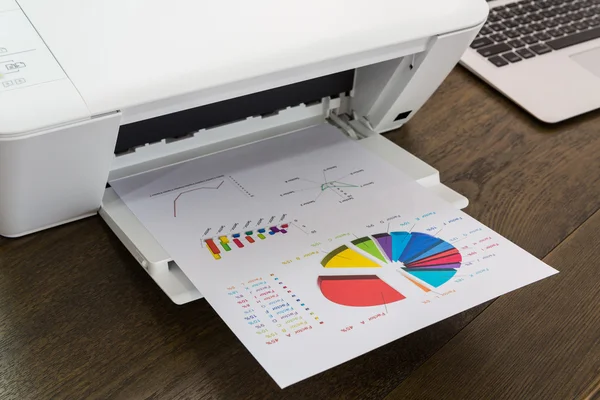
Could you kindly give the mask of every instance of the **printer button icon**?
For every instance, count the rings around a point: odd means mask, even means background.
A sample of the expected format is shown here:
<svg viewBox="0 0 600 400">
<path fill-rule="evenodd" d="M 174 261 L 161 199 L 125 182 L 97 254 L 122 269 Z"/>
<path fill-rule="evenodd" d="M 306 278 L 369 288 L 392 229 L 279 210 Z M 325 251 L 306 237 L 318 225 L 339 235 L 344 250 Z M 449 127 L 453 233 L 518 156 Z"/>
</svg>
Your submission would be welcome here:
<svg viewBox="0 0 600 400">
<path fill-rule="evenodd" d="M 13 86 L 13 82 L 14 81 L 11 80 L 3 82 L 3 86 L 6 87 L 8 87 Z"/>
<path fill-rule="evenodd" d="M 6 64 L 6 69 L 9 70 L 18 70 L 18 69 L 26 67 L 26 64 L 23 62 L 14 62 L 16 63 Z"/>
</svg>

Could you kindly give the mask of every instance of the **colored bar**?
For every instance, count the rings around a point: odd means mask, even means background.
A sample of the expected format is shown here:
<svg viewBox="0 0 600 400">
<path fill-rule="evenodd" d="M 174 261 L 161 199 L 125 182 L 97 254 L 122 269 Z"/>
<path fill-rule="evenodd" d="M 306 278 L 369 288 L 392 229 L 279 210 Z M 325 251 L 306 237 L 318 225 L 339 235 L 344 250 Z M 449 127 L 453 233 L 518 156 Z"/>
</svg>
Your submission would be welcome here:
<svg viewBox="0 0 600 400">
<path fill-rule="evenodd" d="M 222 257 L 218 254 L 220 254 L 220 251 L 211 238 L 204 241 L 207 244 L 209 251 L 217 261 L 218 260 Z"/>
<path fill-rule="evenodd" d="M 237 239 L 233 239 L 233 241 L 239 248 L 243 248 L 244 246 L 240 240 L 236 238 Z"/>
<path fill-rule="evenodd" d="M 280 226 L 283 228 L 286 229 L 290 226 L 288 224 L 284 224 Z"/>
<path fill-rule="evenodd" d="M 271 227 L 270 226 L 270 230 L 274 232 L 275 233 L 279 232 L 279 229 L 275 226 Z"/>
<path fill-rule="evenodd" d="M 235 238 L 239 238 L 241 236 L 239 235 L 241 234 L 237 233 L 232 235 L 234 239 Z"/>
<path fill-rule="evenodd" d="M 206 239 L 205 242 L 213 254 L 220 254 L 220 250 L 219 249 L 216 245 L 212 239 Z"/>
<path fill-rule="evenodd" d="M 252 231 L 248 231 L 244 233 L 247 235 L 251 235 L 254 233 Z"/>
<path fill-rule="evenodd" d="M 258 232 L 261 233 L 265 233 L 265 229 L 258 229 Z"/>
<path fill-rule="evenodd" d="M 284 234 L 287 233 L 287 230 L 283 229 L 281 229 L 280 232 Z"/>
<path fill-rule="evenodd" d="M 271 235 L 274 235 L 276 233 L 273 231 L 269 231 L 270 236 Z"/>
<path fill-rule="evenodd" d="M 262 240 L 264 240 L 266 237 L 261 233 L 260 232 L 257 236 Z"/>
<path fill-rule="evenodd" d="M 230 251 L 231 249 L 229 245 L 225 243 L 221 242 L 222 247 L 227 251 Z"/>
<path fill-rule="evenodd" d="M 251 243 L 254 243 L 255 242 L 253 238 L 250 236 L 246 236 L 246 240 Z"/>
<path fill-rule="evenodd" d="M 220 238 L 219 236 L 219 240 L 222 241 L 220 242 L 225 244 L 229 243 L 229 240 L 227 236 L 222 236 Z"/>
</svg>

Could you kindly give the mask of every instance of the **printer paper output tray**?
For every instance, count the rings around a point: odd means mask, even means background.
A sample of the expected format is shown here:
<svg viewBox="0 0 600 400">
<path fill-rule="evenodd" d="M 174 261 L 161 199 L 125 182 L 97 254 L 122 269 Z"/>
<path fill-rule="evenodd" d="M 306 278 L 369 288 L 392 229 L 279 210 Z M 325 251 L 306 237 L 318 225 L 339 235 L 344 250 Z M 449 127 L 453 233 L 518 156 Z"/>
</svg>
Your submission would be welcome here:
<svg viewBox="0 0 600 400">
<path fill-rule="evenodd" d="M 196 300 L 203 297 L 170 256 L 117 195 L 112 188 L 107 188 L 103 200 L 103 205 L 99 212 L 101 216 L 125 246 L 158 285 L 175 304 L 182 304 Z M 359 139 L 358 143 L 410 176 L 417 182 L 454 206 L 459 209 L 465 208 L 468 203 L 467 199 L 441 183 L 438 171 L 379 134 L 372 133 L 366 137 Z"/>
</svg>

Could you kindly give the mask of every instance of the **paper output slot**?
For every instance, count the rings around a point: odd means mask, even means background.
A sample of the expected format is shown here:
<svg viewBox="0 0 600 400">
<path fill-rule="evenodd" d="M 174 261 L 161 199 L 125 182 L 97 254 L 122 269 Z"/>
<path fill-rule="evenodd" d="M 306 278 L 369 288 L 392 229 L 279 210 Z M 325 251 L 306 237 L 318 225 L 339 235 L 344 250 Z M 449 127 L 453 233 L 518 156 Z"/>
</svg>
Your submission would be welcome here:
<svg viewBox="0 0 600 400">
<path fill-rule="evenodd" d="M 230 123 L 254 116 L 267 116 L 295 105 L 318 103 L 325 97 L 339 96 L 352 90 L 354 81 L 354 70 L 342 72 L 248 95 L 169 114 L 121 126 L 119 132 L 115 149 L 115 154 L 121 154 L 133 148 L 167 139 L 183 137 L 200 130 Z"/>
</svg>

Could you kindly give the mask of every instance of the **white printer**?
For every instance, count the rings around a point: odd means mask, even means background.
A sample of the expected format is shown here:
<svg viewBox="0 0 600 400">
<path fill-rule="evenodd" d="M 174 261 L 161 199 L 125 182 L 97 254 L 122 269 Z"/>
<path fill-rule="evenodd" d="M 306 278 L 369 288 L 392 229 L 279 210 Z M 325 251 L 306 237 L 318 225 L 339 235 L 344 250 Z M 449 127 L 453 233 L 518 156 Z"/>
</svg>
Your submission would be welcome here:
<svg viewBox="0 0 600 400">
<path fill-rule="evenodd" d="M 107 184 L 111 180 L 254 142 L 317 124 L 330 123 L 459 208 L 466 207 L 467 199 L 440 184 L 438 172 L 379 135 L 403 125 L 415 114 L 453 68 L 486 19 L 489 8 L 484 0 L 328 0 L 251 1 L 139 0 L 0 0 L 0 236 L 17 237 L 99 213 L 128 249 L 172 300 L 179 304 L 202 297 L 189 280 Z"/>
</svg>

